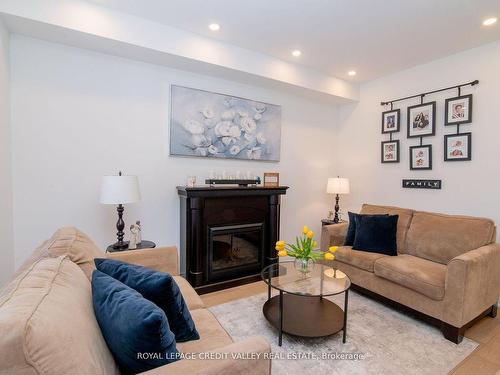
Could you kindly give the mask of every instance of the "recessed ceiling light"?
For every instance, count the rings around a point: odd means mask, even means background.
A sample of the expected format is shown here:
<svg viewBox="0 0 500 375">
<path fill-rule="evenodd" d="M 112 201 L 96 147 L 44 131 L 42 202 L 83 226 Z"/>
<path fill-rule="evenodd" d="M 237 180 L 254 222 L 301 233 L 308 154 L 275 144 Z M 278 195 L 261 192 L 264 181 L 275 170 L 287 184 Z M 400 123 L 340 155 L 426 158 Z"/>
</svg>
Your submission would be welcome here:
<svg viewBox="0 0 500 375">
<path fill-rule="evenodd" d="M 356 75 L 356 71 L 352 70 L 348 72 L 348 75 L 351 76 L 355 76 Z"/>
<path fill-rule="evenodd" d="M 299 50 L 294 50 L 293 49 L 292 54 L 294 57 L 298 57 L 301 56 L 302 52 Z"/>
<path fill-rule="evenodd" d="M 484 20 L 482 24 L 485 26 L 490 26 L 496 23 L 498 19 L 495 17 L 490 17 L 492 18 L 488 18 Z"/>
<path fill-rule="evenodd" d="M 218 31 L 220 29 L 220 25 L 216 23 L 212 23 L 209 25 L 209 29 L 213 31 Z"/>
</svg>

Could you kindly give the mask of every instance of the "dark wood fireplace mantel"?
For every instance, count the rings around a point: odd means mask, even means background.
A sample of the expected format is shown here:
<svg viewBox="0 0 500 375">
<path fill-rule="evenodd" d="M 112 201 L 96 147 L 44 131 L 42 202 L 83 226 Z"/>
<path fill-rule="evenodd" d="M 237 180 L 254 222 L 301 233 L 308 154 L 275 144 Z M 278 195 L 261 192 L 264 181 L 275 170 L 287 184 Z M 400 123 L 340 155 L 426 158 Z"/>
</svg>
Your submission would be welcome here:
<svg viewBox="0 0 500 375">
<path fill-rule="evenodd" d="M 199 293 L 205 293 L 259 280 L 262 268 L 277 261 L 274 248 L 276 242 L 279 238 L 280 206 L 281 195 L 285 195 L 288 187 L 284 186 L 274 187 L 258 187 L 219 186 L 215 187 L 176 187 L 180 198 L 180 221 L 181 233 L 180 244 L 181 272 Z"/>
</svg>

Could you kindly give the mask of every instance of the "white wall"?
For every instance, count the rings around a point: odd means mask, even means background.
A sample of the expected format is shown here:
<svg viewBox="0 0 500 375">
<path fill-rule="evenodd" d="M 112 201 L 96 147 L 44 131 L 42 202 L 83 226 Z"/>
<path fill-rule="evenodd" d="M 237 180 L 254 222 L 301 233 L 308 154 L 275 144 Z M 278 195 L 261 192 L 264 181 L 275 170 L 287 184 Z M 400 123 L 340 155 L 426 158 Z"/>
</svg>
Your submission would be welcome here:
<svg viewBox="0 0 500 375">
<path fill-rule="evenodd" d="M 11 143 L 10 114 L 9 59 L 9 33 L 0 21 L 0 239 L 1 243 L 0 248 L 0 286 L 5 282 L 13 271 L 14 265 L 14 250 L 12 220 L 12 190 L 11 167 Z"/>
<path fill-rule="evenodd" d="M 236 83 L 46 42 L 17 35 L 11 37 L 12 91 L 13 167 L 15 258 L 17 267 L 37 244 L 61 226 L 74 225 L 85 231 L 102 247 L 115 240 L 116 209 L 110 206 L 101 206 L 98 202 L 101 176 L 122 170 L 127 173 L 139 175 L 143 198 L 142 203 L 126 206 L 125 220 L 142 219 L 145 237 L 162 245 L 179 244 L 179 205 L 175 186 L 184 184 L 187 175 L 197 175 L 200 180 L 211 170 L 234 172 L 238 170 L 255 172 L 276 171 L 281 173 L 282 184 L 292 187 L 282 201 L 282 237 L 291 238 L 305 223 L 319 231 L 321 220 L 332 202 L 324 192 L 327 177 L 335 173 L 334 149 L 336 108 L 312 102 L 281 92 Z M 170 157 L 168 153 L 169 84 L 177 84 L 245 97 L 282 105 L 282 163 L 273 163 Z"/>
<path fill-rule="evenodd" d="M 340 173 L 351 178 L 352 194 L 343 198 L 345 209 L 358 210 L 363 202 L 394 205 L 432 211 L 484 216 L 494 219 L 500 225 L 500 168 L 499 164 L 500 136 L 500 123 L 498 116 L 500 106 L 500 41 L 423 65 L 362 85 L 359 104 L 344 107 L 339 111 L 338 142 L 337 154 Z M 456 96 L 456 90 L 430 96 L 426 100 L 437 100 L 437 136 L 424 138 L 424 144 L 433 144 L 433 171 L 409 171 L 409 145 L 418 145 L 418 139 L 406 139 L 406 107 L 418 103 L 418 99 L 398 104 L 395 108 L 401 108 L 402 122 L 401 132 L 397 136 L 401 141 L 401 162 L 397 164 L 380 164 L 380 142 L 389 139 L 388 135 L 381 135 L 381 101 L 392 99 L 474 80 L 479 78 L 480 84 L 463 90 L 463 94 L 473 93 L 473 125 L 461 125 L 461 131 L 472 131 L 472 161 L 462 162 L 443 162 L 443 135 L 455 132 L 457 127 L 444 127 L 444 98 Z M 443 190 L 418 190 L 401 188 L 401 181 L 405 178 L 443 179 Z"/>
</svg>

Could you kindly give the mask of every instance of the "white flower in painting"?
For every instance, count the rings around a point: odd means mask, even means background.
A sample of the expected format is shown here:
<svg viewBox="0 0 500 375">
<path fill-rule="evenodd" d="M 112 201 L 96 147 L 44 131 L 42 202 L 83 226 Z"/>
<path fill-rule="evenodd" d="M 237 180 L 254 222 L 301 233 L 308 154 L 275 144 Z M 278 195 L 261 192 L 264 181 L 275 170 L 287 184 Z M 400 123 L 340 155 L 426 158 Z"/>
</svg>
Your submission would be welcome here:
<svg viewBox="0 0 500 375">
<path fill-rule="evenodd" d="M 265 112 L 267 108 L 265 104 L 261 103 L 256 103 L 255 107 L 254 108 L 255 111 L 259 113 L 263 113 Z"/>
<path fill-rule="evenodd" d="M 203 116 L 207 119 L 210 119 L 214 117 L 214 110 L 213 112 L 212 108 L 206 107 L 208 108 L 204 108 L 202 111 Z"/>
<path fill-rule="evenodd" d="M 248 112 L 243 109 L 242 110 L 241 108 L 237 110 L 238 115 L 241 117 L 248 117 Z"/>
<path fill-rule="evenodd" d="M 256 113 L 254 116 L 254 120 L 257 121 L 261 120 L 262 118 L 262 114 L 260 113 Z"/>
<path fill-rule="evenodd" d="M 245 133 L 244 137 L 246 141 L 251 142 L 255 141 L 256 137 L 252 134 L 248 133 Z"/>
<path fill-rule="evenodd" d="M 230 121 L 220 121 L 215 127 L 214 131 L 216 136 L 219 137 L 230 136 L 230 130 L 231 128 L 234 124 Z"/>
<path fill-rule="evenodd" d="M 226 121 L 232 121 L 235 116 L 235 111 L 233 110 L 227 110 L 223 112 L 222 112 L 221 116 L 221 120 Z"/>
<path fill-rule="evenodd" d="M 207 156 L 207 148 L 196 148 L 194 151 L 196 155 L 203 156 Z"/>
<path fill-rule="evenodd" d="M 200 134 L 193 134 L 191 137 L 191 142 L 194 147 L 205 147 L 209 145 L 210 143 L 206 137 L 204 135 Z"/>
<path fill-rule="evenodd" d="M 192 134 L 203 134 L 205 129 L 204 130 L 204 126 L 198 122 L 194 120 L 188 120 L 184 122 L 183 126 L 185 130 Z"/>
<path fill-rule="evenodd" d="M 214 127 L 216 123 L 214 120 L 216 119 L 207 119 L 209 118 L 205 119 L 204 120 L 203 122 L 206 127 L 210 129 Z"/>
<path fill-rule="evenodd" d="M 247 133 L 254 133 L 257 127 L 257 126 L 254 120 L 248 117 L 241 118 L 240 126 L 241 124 L 241 129 Z"/>
<path fill-rule="evenodd" d="M 230 149 L 229 151 L 231 155 L 236 155 L 241 151 L 239 146 L 237 145 L 233 145 Z"/>
<path fill-rule="evenodd" d="M 217 154 L 218 152 L 218 148 L 216 146 L 212 145 L 211 144 L 208 148 L 208 153 L 209 153 L 213 155 Z"/>
<path fill-rule="evenodd" d="M 260 159 L 262 154 L 262 150 L 261 147 L 253 147 L 252 149 L 248 150 L 247 151 L 247 158 L 250 159 Z"/>
<path fill-rule="evenodd" d="M 235 125 L 234 125 L 230 127 L 229 132 L 230 136 L 239 139 L 241 135 L 241 131 L 239 127 Z"/>
<path fill-rule="evenodd" d="M 257 142 L 260 144 L 266 144 L 266 140 L 267 141 L 264 135 L 262 134 L 264 133 L 258 133 L 256 136 Z"/>
<path fill-rule="evenodd" d="M 222 137 L 221 139 L 222 143 L 226 146 L 229 146 L 230 144 L 235 142 L 235 138 L 231 137 Z"/>
</svg>

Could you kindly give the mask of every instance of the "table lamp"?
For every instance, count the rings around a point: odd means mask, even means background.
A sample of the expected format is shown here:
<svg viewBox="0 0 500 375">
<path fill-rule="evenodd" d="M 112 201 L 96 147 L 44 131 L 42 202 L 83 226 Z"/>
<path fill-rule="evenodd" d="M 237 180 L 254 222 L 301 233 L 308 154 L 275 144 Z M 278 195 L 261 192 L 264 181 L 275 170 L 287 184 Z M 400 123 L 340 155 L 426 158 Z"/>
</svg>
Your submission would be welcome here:
<svg viewBox="0 0 500 375">
<path fill-rule="evenodd" d="M 339 210 L 339 194 L 350 194 L 350 184 L 348 178 L 342 178 L 338 177 L 336 178 L 329 178 L 327 185 L 327 193 L 332 194 L 336 194 L 335 201 L 335 214 L 333 222 L 338 224 L 339 220 L 338 212 Z"/>
<path fill-rule="evenodd" d="M 105 204 L 117 204 L 118 220 L 116 224 L 118 241 L 112 245 L 114 249 L 121 250 L 125 249 L 128 247 L 127 243 L 123 241 L 125 224 L 123 220 L 124 204 L 134 203 L 140 201 L 141 199 L 139 184 L 137 176 L 124 176 L 120 171 L 118 176 L 103 176 L 101 190 L 100 203 Z"/>
</svg>

